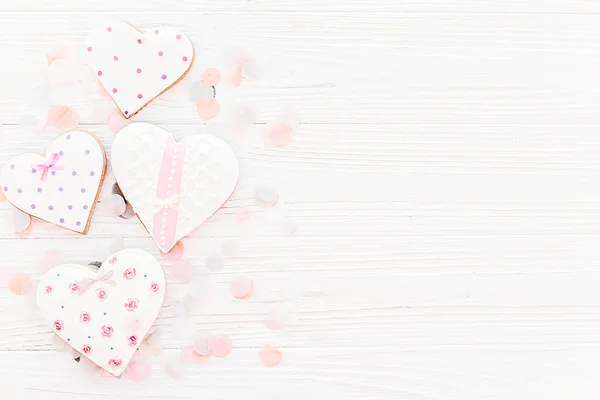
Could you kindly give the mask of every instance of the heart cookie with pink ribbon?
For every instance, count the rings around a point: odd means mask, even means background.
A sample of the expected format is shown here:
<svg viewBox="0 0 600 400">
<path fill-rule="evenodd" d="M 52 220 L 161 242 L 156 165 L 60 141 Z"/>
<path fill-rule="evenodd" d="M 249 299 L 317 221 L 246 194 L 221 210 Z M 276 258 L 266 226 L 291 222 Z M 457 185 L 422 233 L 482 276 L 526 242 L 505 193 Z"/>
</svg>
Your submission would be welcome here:
<svg viewBox="0 0 600 400">
<path fill-rule="evenodd" d="M 143 224 L 163 252 L 168 252 L 178 240 L 190 233 L 220 208 L 231 195 L 237 183 L 239 172 L 238 162 L 233 149 L 221 139 L 205 134 L 188 136 L 179 142 L 175 141 L 171 134 L 159 127 L 148 123 L 133 123 L 122 129 L 116 137 L 112 149 L 112 168 L 120 188 Z"/>
<path fill-rule="evenodd" d="M 0 172 L 0 185 L 8 201 L 21 210 L 33 216 L 76 232 L 86 234 L 105 173 L 106 165 L 106 158 L 103 146 L 93 135 L 80 131 L 71 131 L 58 136 L 49 146 L 45 156 L 32 153 L 21 154 L 9 160 Z"/>
<path fill-rule="evenodd" d="M 41 278 L 37 291 L 37 301 L 41 314 L 53 331 L 66 342 L 93 362 L 117 377 L 122 373 L 152 326 L 162 306 L 166 291 L 164 272 L 156 259 L 148 252 L 138 249 L 125 249 L 114 254 L 106 260 L 97 272 L 91 268 L 75 264 L 65 264 L 53 268 Z"/>
<path fill-rule="evenodd" d="M 178 30 L 165 26 L 150 29 L 143 33 L 127 23 L 120 21 L 115 21 L 92 29 L 86 43 L 86 50 L 94 73 L 126 118 L 133 116 L 155 98 L 183 78 L 193 64 L 194 56 L 194 48 L 189 38 Z"/>
</svg>

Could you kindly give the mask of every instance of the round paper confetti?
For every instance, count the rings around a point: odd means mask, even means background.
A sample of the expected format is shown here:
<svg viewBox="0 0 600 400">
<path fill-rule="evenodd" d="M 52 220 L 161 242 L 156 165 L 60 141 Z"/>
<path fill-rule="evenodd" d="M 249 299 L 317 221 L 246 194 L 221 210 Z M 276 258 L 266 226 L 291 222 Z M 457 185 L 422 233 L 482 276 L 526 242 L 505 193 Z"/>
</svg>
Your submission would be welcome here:
<svg viewBox="0 0 600 400">
<path fill-rule="evenodd" d="M 202 77 L 203 81 L 208 85 L 213 86 L 217 85 L 220 81 L 221 79 L 221 75 L 219 71 L 217 69 L 213 68 L 208 68 L 203 72 Z"/>
<path fill-rule="evenodd" d="M 228 71 L 225 77 L 224 82 L 224 83 L 227 87 L 234 88 L 238 87 L 241 83 L 243 79 L 243 75 L 242 72 L 240 68 L 235 68 L 237 69 L 232 69 Z"/>
<path fill-rule="evenodd" d="M 73 46 L 64 44 L 58 44 L 48 53 L 46 55 L 48 66 L 58 60 L 65 60 L 73 62 L 76 61 L 76 50 Z"/>
<path fill-rule="evenodd" d="M 267 126 L 266 131 L 266 136 L 270 143 L 277 147 L 283 147 L 287 146 L 291 143 L 292 137 L 292 129 L 289 125 L 282 123 L 275 123 Z"/>
<path fill-rule="evenodd" d="M 76 82 L 75 81 L 75 69 L 74 65 L 70 62 L 66 60 L 62 59 L 58 59 L 53 61 L 48 68 L 48 78 L 51 83 L 58 85 L 64 85 Z"/>
<path fill-rule="evenodd" d="M 216 98 L 210 97 L 203 97 L 198 100 L 196 104 L 197 112 L 198 116 L 203 120 L 209 120 L 217 116 L 220 112 L 221 107 L 219 103 Z"/>
<path fill-rule="evenodd" d="M 183 283 L 189 283 L 192 279 L 194 275 L 194 268 L 189 260 L 184 259 L 174 262 L 171 269 L 174 277 L 178 282 Z"/>
<path fill-rule="evenodd" d="M 228 336 L 224 335 L 214 335 L 209 340 L 209 345 L 210 353 L 216 357 L 222 358 L 227 356 L 231 352 L 232 348 L 232 341 Z"/>
<path fill-rule="evenodd" d="M 187 345 L 182 348 L 181 355 L 181 362 L 188 364 L 205 364 L 210 360 L 210 356 L 201 356 L 195 352 L 192 345 Z"/>
<path fill-rule="evenodd" d="M 13 294 L 18 295 L 23 295 L 29 293 L 33 289 L 33 285 L 32 280 L 29 274 L 22 272 L 15 272 L 9 279 L 8 284 L 8 288 Z"/>
<path fill-rule="evenodd" d="M 59 105 L 52 107 L 48 112 L 46 117 L 48 124 L 61 130 L 65 131 L 74 128 L 78 125 L 79 116 L 77 112 L 73 109 L 67 106 Z"/>
<path fill-rule="evenodd" d="M 214 88 L 201 81 L 197 81 L 191 86 L 190 91 L 190 100 L 195 103 L 199 101 L 200 99 L 205 98 L 210 98 L 214 97 Z"/>
<path fill-rule="evenodd" d="M 134 360 L 129 363 L 124 373 L 126 378 L 135 382 L 140 382 L 147 379 L 151 376 L 152 370 L 150 366 L 146 361 L 142 360 Z"/>
<path fill-rule="evenodd" d="M 212 252 L 207 255 L 205 259 L 205 265 L 210 271 L 214 272 L 218 272 L 222 270 L 224 262 L 223 257 L 220 253 L 214 252 Z"/>
<path fill-rule="evenodd" d="M 122 196 L 118 194 L 111 194 L 103 199 L 102 206 L 105 215 L 117 217 L 121 215 L 126 211 L 126 207 L 125 202 Z"/>
<path fill-rule="evenodd" d="M 280 351 L 275 346 L 265 345 L 259 352 L 259 358 L 263 366 L 268 367 L 275 367 L 280 363 L 282 359 L 282 355 Z"/>
<path fill-rule="evenodd" d="M 234 279 L 231 284 L 231 290 L 232 294 L 235 298 L 242 299 L 248 299 L 252 295 L 253 289 L 253 283 L 251 279 L 245 276 L 241 276 Z"/>
<path fill-rule="evenodd" d="M 25 232 L 31 223 L 31 216 L 23 212 L 16 208 L 12 208 L 11 215 L 11 224 L 12 232 L 17 233 Z"/>
<path fill-rule="evenodd" d="M 209 339 L 204 337 L 194 340 L 193 347 L 194 352 L 201 356 L 209 356 L 211 352 L 210 353 L 209 344 Z"/>
<path fill-rule="evenodd" d="M 42 273 L 46 272 L 52 268 L 61 264 L 63 260 L 63 254 L 59 251 L 54 249 L 46 252 L 41 257 L 38 262 L 37 267 L 38 272 Z"/>
<path fill-rule="evenodd" d="M 183 364 L 178 360 L 173 360 L 168 362 L 167 362 L 164 367 L 164 371 L 166 375 L 173 379 L 179 379 L 183 377 L 185 372 Z"/>
<path fill-rule="evenodd" d="M 165 260 L 174 261 L 181 260 L 184 254 L 184 247 L 183 243 L 180 239 L 171 250 L 167 253 L 165 253 L 161 251 L 161 253 L 165 259 Z"/>
<path fill-rule="evenodd" d="M 260 201 L 266 205 L 271 206 L 275 205 L 278 200 L 278 195 L 277 191 L 272 188 L 268 187 L 259 187 L 257 190 L 257 196 Z"/>
<path fill-rule="evenodd" d="M 113 133 L 117 133 L 131 122 L 131 121 L 127 119 L 122 115 L 120 111 L 116 110 L 111 113 L 107 118 L 107 122 L 106 123 L 109 128 Z"/>
</svg>

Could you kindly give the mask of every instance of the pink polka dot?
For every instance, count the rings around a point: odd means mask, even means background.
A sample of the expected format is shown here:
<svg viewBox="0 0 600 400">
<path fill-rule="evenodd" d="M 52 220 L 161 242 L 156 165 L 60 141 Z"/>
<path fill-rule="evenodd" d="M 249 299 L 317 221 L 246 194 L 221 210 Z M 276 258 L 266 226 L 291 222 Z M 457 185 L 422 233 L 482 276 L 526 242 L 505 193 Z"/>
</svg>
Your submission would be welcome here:
<svg viewBox="0 0 600 400">
<path fill-rule="evenodd" d="M 127 115 L 130 113 L 128 111 L 124 111 L 124 114 Z"/>
<path fill-rule="evenodd" d="M 179 40 L 183 37 L 179 34 L 177 34 L 176 37 L 177 40 Z"/>
<path fill-rule="evenodd" d="M 186 56 L 185 56 L 181 59 L 185 62 L 189 61 L 188 60 L 188 57 Z"/>
<path fill-rule="evenodd" d="M 110 32 L 112 31 L 112 27 L 107 27 L 107 31 Z"/>
<path fill-rule="evenodd" d="M 136 71 L 138 74 L 142 72 L 142 71 L 139 67 Z"/>
<path fill-rule="evenodd" d="M 113 88 L 112 91 L 113 93 L 117 93 L 118 90 L 115 88 Z"/>
<path fill-rule="evenodd" d="M 118 61 L 118 56 L 115 56 L 113 57 L 114 61 Z"/>
<path fill-rule="evenodd" d="M 157 36 L 159 34 L 159 30 L 155 30 L 154 32 Z"/>
<path fill-rule="evenodd" d="M 158 54 L 158 56 L 163 56 L 163 52 L 161 51 L 159 51 Z"/>
<path fill-rule="evenodd" d="M 92 50 L 92 47 L 88 47 L 87 50 L 89 52 L 93 51 Z"/>
<path fill-rule="evenodd" d="M 167 78 L 167 77 L 164 73 L 161 77 L 163 80 Z"/>
<path fill-rule="evenodd" d="M 142 99 L 143 95 L 142 97 L 142 94 L 139 94 L 137 95 L 138 99 Z"/>
<path fill-rule="evenodd" d="M 142 40 L 140 39 L 138 39 L 137 42 L 138 44 L 142 44 Z"/>
<path fill-rule="evenodd" d="M 102 71 L 98 71 L 97 74 L 98 76 L 102 76 L 103 72 L 102 74 Z"/>
</svg>

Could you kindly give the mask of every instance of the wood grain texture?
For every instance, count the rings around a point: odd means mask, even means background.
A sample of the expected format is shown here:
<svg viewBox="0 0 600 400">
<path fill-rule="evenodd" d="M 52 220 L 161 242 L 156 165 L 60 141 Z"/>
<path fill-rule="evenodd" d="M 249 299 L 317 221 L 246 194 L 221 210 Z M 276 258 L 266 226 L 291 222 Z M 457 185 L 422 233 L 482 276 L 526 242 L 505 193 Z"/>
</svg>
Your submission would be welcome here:
<svg viewBox="0 0 600 400">
<path fill-rule="evenodd" d="M 36 263 L 47 250 L 60 249 L 66 262 L 84 263 L 105 259 L 120 238 L 127 247 L 145 248 L 161 260 L 167 274 L 170 301 L 181 297 L 187 289 L 173 278 L 172 262 L 164 259 L 137 219 L 123 220 L 96 212 L 87 238 L 36 220 L 30 237 L 16 237 L 9 226 L 10 206 L 0 202 L 0 385 L 14 399 L 291 399 L 461 400 L 470 399 L 598 399 L 600 315 L 599 269 L 600 199 L 599 74 L 600 2 L 588 0 L 421 0 L 303 0 L 167 0 L 127 1 L 24 0 L 0 4 L 0 47 L 6 61 L 0 64 L 0 120 L 4 128 L 0 138 L 0 164 L 22 151 L 42 151 L 54 134 L 31 134 L 22 117 L 41 115 L 52 104 L 68 103 L 81 114 L 81 128 L 98 135 L 109 155 L 114 135 L 105 124 L 113 105 L 100 98 L 93 79 L 81 68 L 79 90 L 41 91 L 44 56 L 55 44 L 68 43 L 81 50 L 89 29 L 107 19 L 120 18 L 146 30 L 156 24 L 170 24 L 189 33 L 200 56 L 186 80 L 145 108 L 134 120 L 158 123 L 178 138 L 206 131 L 232 143 L 242 165 L 240 184 L 226 205 L 185 241 L 187 259 L 201 272 L 207 255 L 227 243 L 237 243 L 238 252 L 225 258 L 224 271 L 212 275 L 213 300 L 183 316 L 168 302 L 157 319 L 166 345 L 164 355 L 152 357 L 153 377 L 141 383 L 87 375 L 66 352 L 57 352 L 29 297 L 15 297 L 6 286 L 6 278 L 16 269 L 40 276 Z M 224 112 L 216 121 L 201 122 L 189 97 L 189 89 L 206 67 L 223 65 L 228 49 L 235 45 L 245 50 L 263 66 L 261 78 L 236 88 L 216 87 Z M 198 334 L 225 333 L 233 337 L 234 351 L 227 358 L 189 367 L 179 382 L 166 377 L 162 367 Z M 274 148 L 265 139 L 265 128 L 286 110 L 293 110 L 299 119 L 290 147 Z M 257 286 L 254 298 L 247 302 L 232 299 L 228 284 L 238 275 L 249 275 Z M 293 324 L 279 332 L 267 329 L 264 316 L 283 305 L 293 311 Z M 256 110 L 255 122 L 242 136 L 232 134 L 230 123 L 239 106 Z M 282 346 L 282 365 L 271 369 L 260 366 L 258 351 L 265 344 Z M 275 210 L 262 207 L 255 200 L 255 188 L 265 184 L 277 189 L 281 199 Z M 299 225 L 295 235 L 285 234 L 287 221 Z M 240 213 L 252 215 L 249 221 L 238 223 Z"/>
</svg>

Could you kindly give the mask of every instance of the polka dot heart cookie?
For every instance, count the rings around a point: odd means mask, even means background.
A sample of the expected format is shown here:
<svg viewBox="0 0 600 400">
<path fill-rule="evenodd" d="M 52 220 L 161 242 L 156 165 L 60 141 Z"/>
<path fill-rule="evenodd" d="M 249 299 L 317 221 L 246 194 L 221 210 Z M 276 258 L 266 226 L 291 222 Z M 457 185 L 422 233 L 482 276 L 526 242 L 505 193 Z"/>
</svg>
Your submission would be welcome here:
<svg viewBox="0 0 600 400">
<path fill-rule="evenodd" d="M 194 58 L 194 48 L 189 38 L 175 29 L 165 26 L 151 29 L 143 33 L 127 23 L 120 21 L 115 21 L 95 28 L 88 37 L 85 47 L 94 73 L 127 119 L 133 116 L 155 98 L 182 79 L 192 66 Z"/>
<path fill-rule="evenodd" d="M 84 266 L 73 264 L 66 264 L 55 267 L 46 273 L 40 280 L 37 291 L 37 302 L 42 316 L 56 334 L 75 349 L 96 364 L 116 376 L 121 375 L 152 326 L 162 306 L 166 291 L 166 285 L 164 273 L 158 261 L 148 252 L 138 249 L 126 249 L 109 256 L 98 271 Z"/>
<path fill-rule="evenodd" d="M 25 153 L 10 159 L 0 172 L 0 188 L 9 202 L 22 211 L 38 218 L 82 234 L 86 234 L 105 173 L 106 167 L 106 158 L 103 146 L 93 135 L 80 131 L 70 131 L 59 136 L 51 143 L 45 155 Z"/>
</svg>

